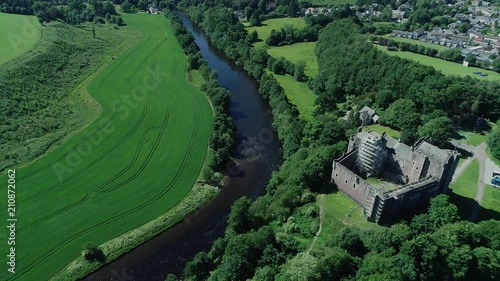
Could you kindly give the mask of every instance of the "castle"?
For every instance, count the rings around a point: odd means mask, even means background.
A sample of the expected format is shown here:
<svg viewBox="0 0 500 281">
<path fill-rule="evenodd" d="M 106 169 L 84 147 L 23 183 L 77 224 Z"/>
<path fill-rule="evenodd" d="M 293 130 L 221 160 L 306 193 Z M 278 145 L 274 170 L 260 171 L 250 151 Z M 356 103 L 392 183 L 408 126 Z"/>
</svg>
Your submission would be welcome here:
<svg viewBox="0 0 500 281">
<path fill-rule="evenodd" d="M 418 140 L 412 147 L 408 146 L 385 134 L 381 135 L 372 131 L 367 132 L 359 131 L 350 140 L 347 153 L 333 161 L 333 169 L 331 179 L 337 186 L 339 190 L 346 194 L 364 208 L 365 217 L 369 220 L 379 223 L 383 223 L 397 218 L 399 214 L 413 210 L 417 206 L 427 203 L 430 199 L 440 193 L 444 192 L 453 174 L 459 154 L 450 150 L 441 149 L 429 143 L 423 139 Z"/>
</svg>

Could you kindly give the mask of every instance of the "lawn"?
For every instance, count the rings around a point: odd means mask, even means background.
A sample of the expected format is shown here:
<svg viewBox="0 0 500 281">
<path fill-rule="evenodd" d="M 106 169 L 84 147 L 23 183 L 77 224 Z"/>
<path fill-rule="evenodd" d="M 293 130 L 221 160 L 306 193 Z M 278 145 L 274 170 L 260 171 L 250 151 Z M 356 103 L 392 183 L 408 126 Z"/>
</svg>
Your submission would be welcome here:
<svg viewBox="0 0 500 281">
<path fill-rule="evenodd" d="M 390 55 L 408 59 L 416 61 L 424 65 L 428 65 L 433 67 L 437 70 L 441 72 L 446 75 L 469 76 L 482 80 L 496 81 L 500 81 L 500 73 L 495 72 L 474 67 L 466 67 L 460 64 L 443 60 L 441 59 L 413 53 L 409 52 L 395 51 L 388 51 L 385 47 L 377 45 L 376 47 L 380 50 L 382 50 Z M 488 74 L 485 78 L 478 75 L 473 74 L 473 72 L 480 72 Z"/>
<path fill-rule="evenodd" d="M 324 245 L 325 241 L 329 239 L 339 230 L 347 226 L 356 226 L 360 228 L 365 229 L 380 227 L 376 224 L 367 221 L 363 213 L 363 208 L 356 203 L 342 192 L 335 192 L 337 193 L 324 194 L 318 196 L 323 196 L 322 200 L 323 208 L 323 214 L 322 229 L 317 242 Z M 319 199 L 318 197 L 318 202 L 322 202 Z"/>
<path fill-rule="evenodd" d="M 479 145 L 484 141 L 486 140 L 487 136 L 485 133 L 479 133 L 470 131 L 458 130 L 457 129 L 457 133 L 460 137 L 459 139 L 455 139 L 459 142 L 475 146 Z"/>
<path fill-rule="evenodd" d="M 459 214 L 463 219 L 467 220 L 470 216 L 475 202 L 474 202 L 477 191 L 477 184 L 479 176 L 479 163 L 477 159 L 474 159 L 465 169 L 462 173 L 457 179 L 457 180 L 449 185 L 449 189 L 453 192 L 450 195 L 451 202 L 455 204 L 458 208 Z M 467 162 L 461 161 L 457 166 L 457 170 L 460 169 L 460 166 Z"/>
<path fill-rule="evenodd" d="M 278 82 L 285 91 L 285 93 L 290 101 L 298 108 L 301 117 L 307 120 L 312 120 L 312 115 L 316 107 L 315 107 L 314 103 L 316 99 L 316 95 L 310 90 L 306 84 L 298 82 L 292 77 L 288 75 L 274 75 L 274 76 Z"/>
<path fill-rule="evenodd" d="M 83 248 L 87 243 L 101 244 L 157 218 L 176 206 L 187 196 L 198 178 L 205 156 L 212 125 L 212 112 L 207 98 L 186 80 L 186 58 L 174 35 L 170 24 L 164 17 L 145 14 L 122 15 L 127 25 L 124 29 L 136 29 L 143 34 L 140 41 L 114 60 L 93 79 L 88 86 L 88 91 L 102 107 L 102 113 L 100 117 L 64 143 L 30 165 L 18 168 L 16 172 L 17 215 L 20 219 L 16 229 L 17 260 L 16 275 L 9 275 L 9 280 L 48 280 L 72 261 L 80 256 Z M 1 216 L 6 217 L 7 201 L 2 199 Z M 7 176 L 5 172 L 0 177 L 0 182 L 7 183 Z M 6 264 L 6 255 L 2 254 L 0 261 Z M 124 248 L 131 241 L 123 239 Z M 0 242 L 7 244 L 5 235 Z M 162 225 L 154 231 L 161 231 Z M 176 210 L 182 214 L 184 210 Z"/>
<path fill-rule="evenodd" d="M 398 42 L 402 42 L 420 45 L 428 48 L 432 48 L 440 51 L 443 50 L 450 50 L 450 48 L 448 47 L 430 43 L 421 41 L 419 40 L 404 38 L 394 36 L 390 35 L 387 35 L 382 37 L 393 40 Z"/>
<path fill-rule="evenodd" d="M 485 185 L 485 187 L 483 197 L 481 204 L 484 208 L 495 211 L 496 212 L 500 212 L 500 189 L 492 186 L 490 185 Z"/>
<path fill-rule="evenodd" d="M 277 58 L 282 57 L 294 63 L 296 63 L 301 60 L 306 63 L 305 73 L 310 77 L 315 77 L 318 73 L 318 68 L 317 59 L 314 53 L 316 42 L 305 42 L 303 43 L 298 43 L 290 45 L 279 47 L 270 47 L 267 52 L 272 56 Z"/>
<path fill-rule="evenodd" d="M 291 25 L 297 28 L 304 28 L 307 24 L 303 18 L 292 18 L 289 17 L 285 18 L 281 18 L 271 19 L 263 21 L 261 26 L 247 27 L 246 28 L 249 33 L 257 30 L 259 42 L 254 43 L 255 47 L 260 47 L 265 46 L 265 42 L 268 37 L 273 29 L 278 30 L 287 25 Z"/>
<path fill-rule="evenodd" d="M 371 125 L 370 125 L 363 127 L 363 130 L 368 131 L 368 130 L 372 130 L 380 134 L 382 134 L 385 132 L 387 135 L 396 139 L 399 139 L 400 137 L 400 132 L 389 127 L 378 124 L 373 124 Z"/>
<path fill-rule="evenodd" d="M 41 26 L 38 20 L 35 16 L 18 15 L 12 14 L 0 13 L 0 38 L 3 38 L 0 41 L 0 64 L 10 60 L 26 52 L 35 46 L 39 41 L 41 37 Z"/>
</svg>

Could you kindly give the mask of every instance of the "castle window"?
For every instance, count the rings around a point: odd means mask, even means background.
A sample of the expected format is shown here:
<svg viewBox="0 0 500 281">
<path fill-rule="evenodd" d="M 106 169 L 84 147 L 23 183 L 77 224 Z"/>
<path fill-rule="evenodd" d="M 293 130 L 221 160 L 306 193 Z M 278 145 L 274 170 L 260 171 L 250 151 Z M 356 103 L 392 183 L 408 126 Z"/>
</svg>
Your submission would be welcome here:
<svg viewBox="0 0 500 281">
<path fill-rule="evenodd" d="M 338 174 L 336 174 L 335 177 L 338 177 Z"/>
<path fill-rule="evenodd" d="M 345 183 L 349 182 L 347 181 L 346 179 Z"/>
<path fill-rule="evenodd" d="M 356 188 L 356 184 L 353 184 L 353 189 Z"/>
</svg>

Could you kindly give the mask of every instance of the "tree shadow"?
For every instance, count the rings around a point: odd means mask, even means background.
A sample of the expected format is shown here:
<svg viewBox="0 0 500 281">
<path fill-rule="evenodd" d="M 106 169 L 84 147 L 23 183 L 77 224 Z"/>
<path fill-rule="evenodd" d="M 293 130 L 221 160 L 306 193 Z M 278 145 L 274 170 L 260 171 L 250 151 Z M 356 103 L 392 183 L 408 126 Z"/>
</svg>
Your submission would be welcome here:
<svg viewBox="0 0 500 281">
<path fill-rule="evenodd" d="M 479 208 L 478 216 L 476 222 L 478 222 L 491 219 L 498 220 L 500 219 L 500 213 L 496 211 L 482 207 L 478 202 L 471 198 L 465 197 L 455 193 L 450 192 L 449 196 L 450 198 L 450 202 L 457 206 L 458 214 L 462 220 L 470 221 L 469 220 L 474 209 L 475 208 Z"/>
</svg>

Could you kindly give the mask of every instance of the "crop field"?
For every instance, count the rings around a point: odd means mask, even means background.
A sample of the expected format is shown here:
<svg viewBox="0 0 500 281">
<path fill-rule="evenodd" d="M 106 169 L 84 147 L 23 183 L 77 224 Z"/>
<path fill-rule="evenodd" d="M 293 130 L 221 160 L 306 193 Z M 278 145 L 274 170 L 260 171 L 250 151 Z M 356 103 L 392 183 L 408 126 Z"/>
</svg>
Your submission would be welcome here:
<svg viewBox="0 0 500 281">
<path fill-rule="evenodd" d="M 298 28 L 304 28 L 307 24 L 303 18 L 292 18 L 289 17 L 285 18 L 279 18 L 266 20 L 262 22 L 262 26 L 248 27 L 246 28 L 249 33 L 253 32 L 254 30 L 257 31 L 258 35 L 259 42 L 254 43 L 255 47 L 260 47 L 265 46 L 265 42 L 268 37 L 273 29 L 278 30 L 287 25 L 291 25 Z"/>
<path fill-rule="evenodd" d="M 122 15 L 129 28 L 138 29 L 143 35 L 141 41 L 117 58 L 91 81 L 88 87 L 89 92 L 103 108 L 101 117 L 44 157 L 25 167 L 18 167 L 16 174 L 17 248 L 16 280 L 48 280 L 81 254 L 82 249 L 90 242 L 99 245 L 160 216 L 178 204 L 190 191 L 198 178 L 206 153 L 212 125 L 212 112 L 207 98 L 186 80 L 186 58 L 174 35 L 170 24 L 164 17 L 145 14 Z M 6 218 L 6 200 L 2 200 L 1 215 Z M 0 178 L 2 184 L 7 183 L 7 176 L 5 172 Z M 2 254 L 1 262 L 6 265 L 6 255 Z M 0 242 L 5 245 L 7 237 L 2 236 Z"/>
<path fill-rule="evenodd" d="M 31 16 L 10 14 L 0 13 L 0 38 L 3 38 L 0 41 L 0 64 L 12 59 L 28 51 L 37 44 L 41 37 L 41 26 L 38 20 L 35 16 Z"/>
<path fill-rule="evenodd" d="M 298 82 L 292 77 L 288 75 L 274 75 L 274 76 L 280 85 L 285 91 L 286 96 L 287 96 L 291 103 L 297 106 L 301 117 L 307 120 L 312 120 L 312 115 L 316 107 L 315 107 L 314 103 L 316 99 L 316 95 L 312 92 L 305 83 Z"/>
<path fill-rule="evenodd" d="M 466 67 L 460 64 L 440 59 L 418 54 L 413 53 L 409 52 L 393 51 L 387 51 L 385 47 L 377 46 L 377 48 L 384 51 L 390 55 L 397 56 L 408 59 L 416 61 L 424 65 L 428 65 L 433 67 L 437 70 L 441 72 L 446 75 L 469 76 L 482 80 L 496 81 L 500 81 L 500 74 L 492 71 L 478 68 L 474 67 Z M 474 72 L 481 72 L 489 75 L 488 76 L 482 77 L 473 73 Z"/>
<path fill-rule="evenodd" d="M 301 60 L 306 63 L 305 73 L 310 77 L 315 77 L 318 73 L 318 68 L 317 59 L 314 52 L 316 42 L 305 42 L 303 43 L 295 43 L 295 44 L 278 47 L 270 47 L 267 52 L 272 56 L 277 58 L 282 57 L 294 63 L 296 63 Z"/>
</svg>

